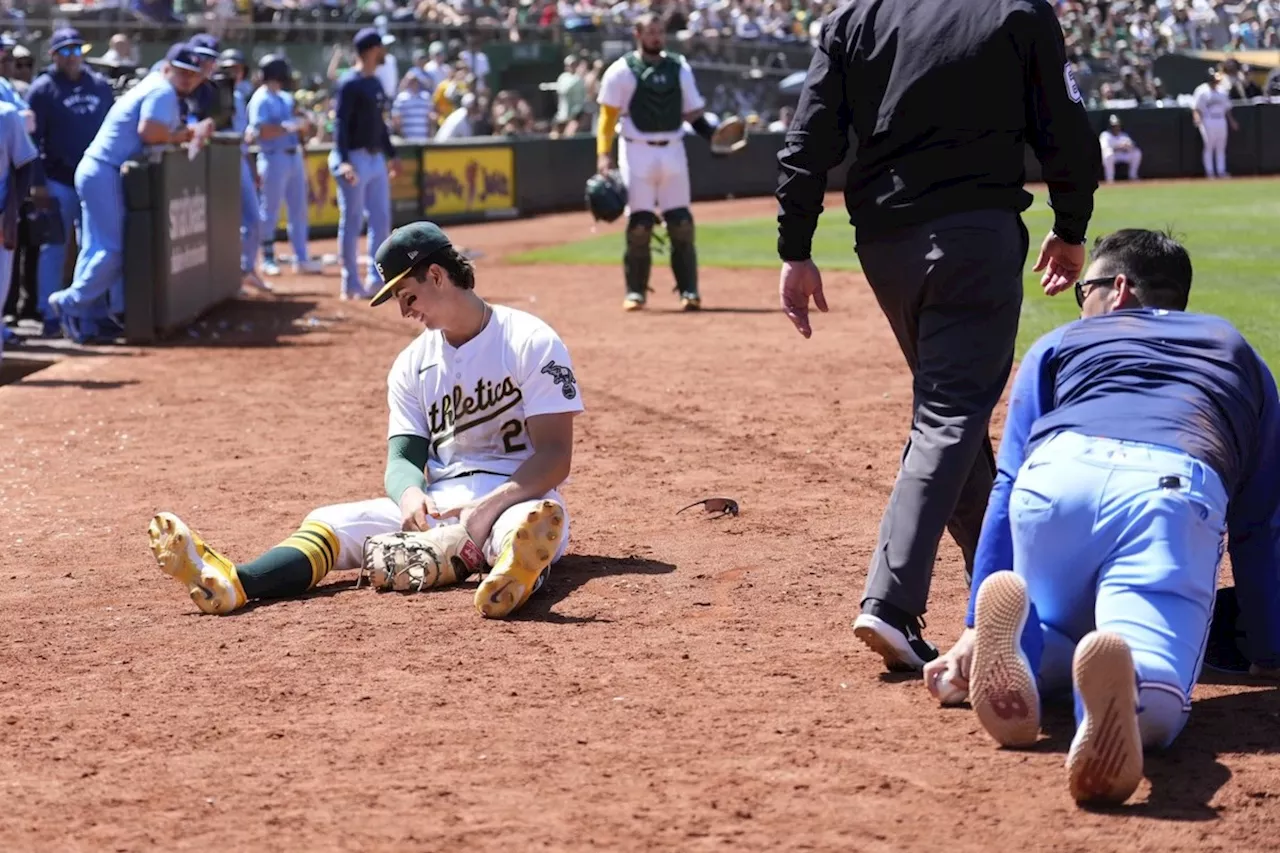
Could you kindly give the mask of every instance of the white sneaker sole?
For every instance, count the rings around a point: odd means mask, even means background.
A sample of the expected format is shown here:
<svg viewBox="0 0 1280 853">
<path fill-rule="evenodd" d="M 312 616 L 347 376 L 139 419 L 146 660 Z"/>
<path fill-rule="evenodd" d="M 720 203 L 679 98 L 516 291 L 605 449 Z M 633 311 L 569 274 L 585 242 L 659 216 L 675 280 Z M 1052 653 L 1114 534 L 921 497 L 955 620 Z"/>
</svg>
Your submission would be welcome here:
<svg viewBox="0 0 1280 853">
<path fill-rule="evenodd" d="M 889 670 L 895 672 L 909 672 L 922 670 L 926 662 L 917 655 L 910 647 L 905 636 L 893 626 L 876 616 L 869 614 L 860 614 L 855 620 L 853 626 L 854 634 L 872 651 L 880 655 Z"/>
<path fill-rule="evenodd" d="M 970 702 L 982 726 L 999 745 L 1007 747 L 1027 747 L 1036 743 L 1040 730 L 1040 701 L 1034 673 L 1021 647 L 1020 641 L 1027 623 L 1030 607 L 1025 581 L 1010 571 L 1002 571 L 988 577 L 979 590 L 975 610 L 976 635 L 970 678 Z"/>
<path fill-rule="evenodd" d="M 1135 792 L 1143 777 L 1143 751 L 1137 717 L 1137 685 L 1132 655 L 1126 642 L 1117 634 L 1095 631 L 1085 636 L 1077 646 L 1073 660 L 1073 682 L 1085 714 L 1071 744 L 1066 763 L 1071 794 L 1078 803 L 1123 803 Z"/>
</svg>

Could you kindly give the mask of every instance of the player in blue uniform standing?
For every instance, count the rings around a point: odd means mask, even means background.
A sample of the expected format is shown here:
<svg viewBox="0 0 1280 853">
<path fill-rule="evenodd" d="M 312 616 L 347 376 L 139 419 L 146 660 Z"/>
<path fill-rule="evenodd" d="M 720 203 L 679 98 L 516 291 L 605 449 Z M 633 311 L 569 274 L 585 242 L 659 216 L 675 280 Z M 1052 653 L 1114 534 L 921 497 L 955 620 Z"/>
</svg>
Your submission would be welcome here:
<svg viewBox="0 0 1280 853">
<path fill-rule="evenodd" d="M 357 67 L 347 72 L 338 82 L 335 107 L 334 146 L 329 159 L 329 168 L 337 179 L 340 212 L 339 249 L 342 266 L 341 298 L 362 299 L 379 289 L 380 279 L 373 263 L 369 264 L 364 289 L 360 285 L 358 244 L 362 222 L 367 213 L 369 255 L 389 235 L 391 218 L 390 179 L 398 174 L 399 166 L 384 116 L 387 106 L 387 96 L 376 74 L 386 54 L 382 36 L 374 28 L 364 28 L 355 35 L 354 43 L 359 59 Z"/>
<path fill-rule="evenodd" d="M 968 679 L 969 698 L 985 730 L 1002 746 L 1030 746 L 1039 735 L 1040 695 L 1072 688 L 1078 727 L 1067 760 L 1069 787 L 1076 801 L 1124 802 L 1143 776 L 1143 749 L 1168 747 L 1185 725 L 1211 621 L 1221 555 L 1228 546 L 1251 659 L 1258 671 L 1280 668 L 1280 404 L 1273 375 L 1240 333 L 1222 318 L 1185 312 L 1193 272 L 1185 249 L 1165 234 L 1136 229 L 1116 232 L 1095 243 L 1092 264 L 1075 290 L 1083 318 L 1046 334 L 1027 353 L 1014 380 L 995 482 L 980 537 L 966 630 L 951 651 L 925 667 L 925 682 L 937 697 L 941 678 Z"/>
<path fill-rule="evenodd" d="M 266 275 L 279 275 L 280 270 L 274 256 L 274 236 L 282 199 L 287 209 L 288 234 L 294 253 L 293 273 L 318 273 L 322 268 L 308 257 L 308 192 L 303 147 L 300 136 L 301 120 L 297 117 L 293 95 L 284 88 L 293 75 L 288 61 L 281 56 L 267 55 L 259 65 L 264 82 L 249 101 L 249 125 L 259 148 L 257 166 L 262 185 L 259 213 L 262 233 L 264 257 L 263 270 Z"/>
<path fill-rule="evenodd" d="M 0 102 L 0 215 L 9 210 L 11 206 L 21 204 L 27 195 L 33 170 L 38 157 L 38 152 L 28 134 L 21 111 L 9 103 Z M 4 304 L 10 284 L 13 259 L 13 250 L 6 247 L 7 239 L 0 239 L 0 305 Z M 3 356 L 5 326 L 0 322 L 0 360 Z"/>
<path fill-rule="evenodd" d="M 83 236 L 72 286 L 49 295 L 48 305 L 60 321 L 66 337 L 82 343 L 90 336 L 86 323 L 95 302 L 105 294 L 114 324 L 124 324 L 123 239 L 125 214 L 121 168 L 125 162 L 142 156 L 145 147 L 185 143 L 193 136 L 193 128 L 182 124 L 180 99 L 189 95 L 200 81 L 199 59 L 185 43 L 171 46 L 162 71 L 148 75 L 114 103 L 75 172 L 75 188 L 82 202 Z"/>
<path fill-rule="evenodd" d="M 247 135 L 249 121 L 246 101 L 238 86 L 233 90 L 234 108 L 231 129 L 241 140 L 241 175 L 240 186 L 241 208 L 241 263 L 242 283 L 244 287 L 268 291 L 272 289 L 256 275 L 256 265 L 258 250 L 261 242 L 260 231 L 258 191 L 252 167 L 249 159 Z M 245 77 L 245 61 L 242 53 L 234 48 L 222 52 L 218 61 L 218 67 L 238 83 Z"/>
<path fill-rule="evenodd" d="M 77 30 L 67 28 L 54 32 L 50 45 L 53 64 L 33 82 L 27 97 L 36 120 L 33 139 L 41 153 L 42 176 L 36 178 L 38 186 L 42 179 L 47 192 L 57 203 L 67 239 L 75 232 L 78 246 L 83 244 L 81 202 L 75 187 L 75 171 L 102 124 L 114 101 L 114 91 L 107 80 L 83 65 L 84 42 Z M 67 246 L 65 242 L 45 244 L 40 250 L 38 270 L 38 303 L 43 309 L 52 294 L 62 288 Z M 55 334 L 58 322 L 46 313 L 45 334 Z M 107 305 L 104 298 L 97 313 L 105 318 Z"/>
</svg>

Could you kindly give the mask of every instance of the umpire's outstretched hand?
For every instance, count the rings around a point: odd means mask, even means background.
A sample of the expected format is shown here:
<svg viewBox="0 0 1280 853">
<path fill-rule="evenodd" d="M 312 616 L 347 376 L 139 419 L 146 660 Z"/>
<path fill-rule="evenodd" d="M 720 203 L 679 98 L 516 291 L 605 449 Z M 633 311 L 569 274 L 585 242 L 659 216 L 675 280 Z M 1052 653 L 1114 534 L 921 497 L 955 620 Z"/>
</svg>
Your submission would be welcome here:
<svg viewBox="0 0 1280 853">
<path fill-rule="evenodd" d="M 1044 271 L 1041 282 L 1045 294 L 1051 296 L 1073 287 L 1075 282 L 1083 271 L 1085 264 L 1085 248 L 1083 244 L 1071 244 L 1066 242 L 1051 230 L 1042 244 L 1039 256 L 1033 270 L 1037 272 Z"/>
<path fill-rule="evenodd" d="M 811 337 L 812 331 L 809 321 L 809 298 L 813 298 L 814 305 L 822 312 L 827 312 L 828 308 L 823 291 L 821 273 L 811 259 L 803 261 L 783 261 L 780 277 L 780 300 L 783 311 L 797 329 L 806 339 Z"/>
</svg>

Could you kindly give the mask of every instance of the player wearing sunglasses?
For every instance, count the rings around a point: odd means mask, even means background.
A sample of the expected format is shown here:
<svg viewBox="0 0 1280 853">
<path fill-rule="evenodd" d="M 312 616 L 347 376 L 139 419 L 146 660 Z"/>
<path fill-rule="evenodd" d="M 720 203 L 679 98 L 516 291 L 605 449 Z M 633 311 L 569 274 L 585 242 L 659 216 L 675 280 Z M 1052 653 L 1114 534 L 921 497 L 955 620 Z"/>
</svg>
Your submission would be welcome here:
<svg viewBox="0 0 1280 853">
<path fill-rule="evenodd" d="M 939 699 L 943 676 L 967 692 L 980 722 L 995 741 L 1006 747 L 1030 747 L 1038 739 L 1042 696 L 1071 691 L 1078 727 L 1067 758 L 1068 786 L 1076 801 L 1124 802 L 1143 777 L 1143 749 L 1168 747 L 1186 723 L 1213 612 L 1219 561 L 1229 548 L 1250 662 L 1256 675 L 1274 674 L 1280 663 L 1280 407 L 1273 374 L 1241 334 L 1222 318 L 1186 312 L 1193 268 L 1185 249 L 1166 234 L 1132 228 L 1098 240 L 1091 265 L 1076 290 L 1083 318 L 1047 334 L 1029 350 L 1014 379 L 995 481 L 979 540 L 966 629 L 953 649 L 924 668 L 926 686 Z"/>
</svg>

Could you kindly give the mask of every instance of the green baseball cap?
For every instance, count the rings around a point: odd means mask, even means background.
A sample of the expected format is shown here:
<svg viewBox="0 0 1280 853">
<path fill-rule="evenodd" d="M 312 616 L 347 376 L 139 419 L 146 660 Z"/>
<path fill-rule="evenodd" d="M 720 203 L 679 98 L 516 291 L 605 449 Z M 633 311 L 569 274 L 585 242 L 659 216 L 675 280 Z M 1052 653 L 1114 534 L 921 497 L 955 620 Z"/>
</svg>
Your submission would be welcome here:
<svg viewBox="0 0 1280 853">
<path fill-rule="evenodd" d="M 395 285 L 417 265 L 427 258 L 452 245 L 449 239 L 436 224 L 425 221 L 420 221 L 396 229 L 377 249 L 374 260 L 376 269 L 385 283 L 371 299 L 370 306 L 377 306 L 391 298 Z"/>
</svg>

